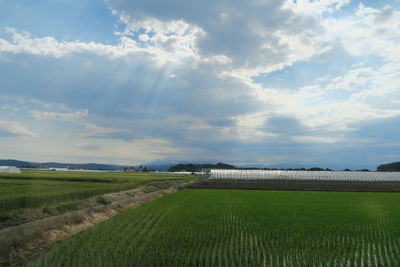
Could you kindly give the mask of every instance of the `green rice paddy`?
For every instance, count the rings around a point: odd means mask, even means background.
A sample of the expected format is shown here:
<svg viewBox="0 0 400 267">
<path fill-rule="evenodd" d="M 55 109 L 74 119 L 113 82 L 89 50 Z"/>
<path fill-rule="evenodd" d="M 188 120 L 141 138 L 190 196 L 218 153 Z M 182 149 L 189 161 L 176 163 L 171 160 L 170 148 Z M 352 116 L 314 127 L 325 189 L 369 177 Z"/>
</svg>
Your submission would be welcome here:
<svg viewBox="0 0 400 267">
<path fill-rule="evenodd" d="M 178 192 L 147 203 L 137 208 L 126 211 L 63 242 L 56 248 L 31 262 L 30 266 L 400 266 L 400 193 L 361 193 L 288 191 L 222 190 L 191 189 Z"/>
<path fill-rule="evenodd" d="M 177 180 L 188 180 L 192 179 L 190 175 L 172 174 L 142 173 L 101 172 L 66 172 L 44 171 L 25 171 L 20 174 L 0 174 L 0 213 L 21 208 L 35 208 L 54 203 L 83 199 L 97 195 L 111 192 L 130 189 L 147 183 L 160 181 Z"/>
</svg>

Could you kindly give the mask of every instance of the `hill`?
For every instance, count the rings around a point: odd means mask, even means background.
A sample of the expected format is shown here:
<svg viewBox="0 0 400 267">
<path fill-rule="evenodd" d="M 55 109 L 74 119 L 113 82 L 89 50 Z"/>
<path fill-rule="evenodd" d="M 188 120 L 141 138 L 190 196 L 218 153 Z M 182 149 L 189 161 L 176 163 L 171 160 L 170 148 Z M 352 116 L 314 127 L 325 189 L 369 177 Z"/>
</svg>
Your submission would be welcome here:
<svg viewBox="0 0 400 267">
<path fill-rule="evenodd" d="M 81 163 L 83 164 L 75 163 L 69 163 L 47 162 L 42 163 L 36 162 L 30 162 L 15 160 L 8 159 L 6 160 L 0 159 L 0 166 L 14 166 L 22 168 L 66 168 L 77 169 L 100 170 L 121 170 L 125 168 L 127 166 L 117 165 L 106 164 L 86 163 Z"/>
<path fill-rule="evenodd" d="M 393 163 L 383 164 L 378 166 L 377 169 L 379 171 L 380 171 L 391 172 L 389 171 L 395 172 L 400 171 L 400 162 L 395 162 Z"/>
<path fill-rule="evenodd" d="M 37 168 L 39 164 L 40 163 L 36 163 L 23 161 L 8 159 L 6 160 L 0 159 L 0 166 L 13 166 L 25 168 Z"/>
</svg>

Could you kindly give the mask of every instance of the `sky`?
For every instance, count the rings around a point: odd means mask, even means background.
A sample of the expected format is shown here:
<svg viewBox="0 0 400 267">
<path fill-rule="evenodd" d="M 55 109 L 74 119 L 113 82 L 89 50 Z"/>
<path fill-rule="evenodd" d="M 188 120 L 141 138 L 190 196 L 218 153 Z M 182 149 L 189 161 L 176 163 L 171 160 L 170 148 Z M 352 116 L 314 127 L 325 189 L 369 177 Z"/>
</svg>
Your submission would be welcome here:
<svg viewBox="0 0 400 267">
<path fill-rule="evenodd" d="M 88 0 L 84 1 L 50 0 L 0 0 L 0 158 L 42 162 L 52 161 L 77 163 L 88 162 L 136 165 L 152 163 L 205 162 L 224 162 L 241 166 L 270 166 L 282 164 L 294 166 L 318 166 L 328 168 L 376 168 L 378 164 L 400 161 L 400 1 L 318 0 L 249 0 L 245 1 L 215 0 L 210 1 L 156 0 L 139 1 L 117 0 Z"/>
</svg>

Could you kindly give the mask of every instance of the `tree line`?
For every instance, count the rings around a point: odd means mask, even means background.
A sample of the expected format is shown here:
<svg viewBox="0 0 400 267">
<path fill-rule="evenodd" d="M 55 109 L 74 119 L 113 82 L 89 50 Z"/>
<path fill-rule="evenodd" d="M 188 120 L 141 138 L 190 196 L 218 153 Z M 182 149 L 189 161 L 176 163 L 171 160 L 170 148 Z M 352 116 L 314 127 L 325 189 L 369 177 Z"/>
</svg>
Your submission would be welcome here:
<svg viewBox="0 0 400 267">
<path fill-rule="evenodd" d="M 213 164 L 196 164 L 192 163 L 184 164 L 179 164 L 172 166 L 167 170 L 170 172 L 184 172 L 182 171 L 190 172 L 194 172 L 201 171 L 207 169 L 226 169 L 249 170 L 285 170 L 308 171 L 332 171 L 332 169 L 328 168 L 313 167 L 309 168 L 268 168 L 246 167 L 235 167 L 237 166 L 219 162 L 221 163 Z M 359 171 L 370 171 L 367 169 L 363 169 L 361 170 L 356 170 Z M 350 169 L 345 169 L 342 171 L 353 171 Z"/>
</svg>

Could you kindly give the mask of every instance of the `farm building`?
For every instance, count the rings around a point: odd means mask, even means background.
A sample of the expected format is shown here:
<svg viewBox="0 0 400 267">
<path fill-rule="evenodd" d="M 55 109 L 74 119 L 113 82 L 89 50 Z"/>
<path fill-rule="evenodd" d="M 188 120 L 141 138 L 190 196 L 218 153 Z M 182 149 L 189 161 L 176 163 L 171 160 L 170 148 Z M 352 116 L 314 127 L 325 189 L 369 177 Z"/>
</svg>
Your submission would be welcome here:
<svg viewBox="0 0 400 267">
<path fill-rule="evenodd" d="M 19 168 L 12 166 L 0 166 L 0 173 L 21 173 L 21 170 Z"/>
</svg>

